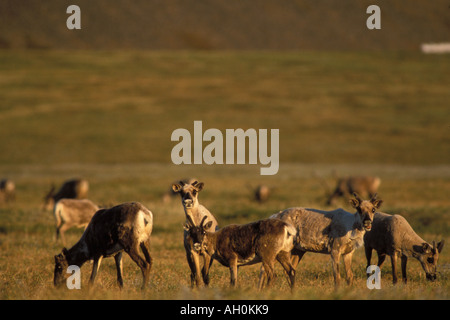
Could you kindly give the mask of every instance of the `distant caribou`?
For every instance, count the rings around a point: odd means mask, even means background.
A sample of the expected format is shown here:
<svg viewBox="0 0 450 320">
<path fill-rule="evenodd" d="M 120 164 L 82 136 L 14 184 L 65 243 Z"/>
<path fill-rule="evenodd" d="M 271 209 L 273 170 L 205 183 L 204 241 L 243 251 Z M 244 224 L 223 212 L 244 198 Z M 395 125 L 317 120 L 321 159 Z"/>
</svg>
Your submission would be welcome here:
<svg viewBox="0 0 450 320">
<path fill-rule="evenodd" d="M 254 198 L 257 202 L 261 203 L 266 202 L 269 198 L 271 193 L 271 189 L 266 185 L 259 185 L 254 191 Z"/>
<path fill-rule="evenodd" d="M 338 179 L 336 186 L 333 192 L 332 191 L 327 201 L 327 205 L 330 205 L 334 203 L 335 199 L 340 197 L 349 198 L 352 194 L 356 193 L 364 197 L 372 198 L 376 194 L 379 187 L 381 183 L 381 179 L 379 177 L 367 176 L 352 176 Z"/>
<path fill-rule="evenodd" d="M 44 199 L 44 209 L 49 210 L 53 208 L 56 202 L 63 198 L 76 199 L 82 199 L 87 198 L 89 187 L 89 182 L 84 179 L 73 179 L 65 182 L 56 193 L 54 184 Z"/>
<path fill-rule="evenodd" d="M 65 236 L 65 231 L 73 227 L 86 228 L 90 221 L 92 217 L 99 209 L 99 207 L 91 201 L 87 199 L 67 199 L 65 198 L 60 200 L 55 204 L 54 209 L 54 213 L 56 225 L 56 241 L 61 237 L 63 245 L 66 245 Z"/>
<path fill-rule="evenodd" d="M 8 179 L 4 179 L 0 180 L 0 203 L 3 202 L 7 202 L 14 201 L 15 199 L 15 184 L 12 180 Z"/>
</svg>

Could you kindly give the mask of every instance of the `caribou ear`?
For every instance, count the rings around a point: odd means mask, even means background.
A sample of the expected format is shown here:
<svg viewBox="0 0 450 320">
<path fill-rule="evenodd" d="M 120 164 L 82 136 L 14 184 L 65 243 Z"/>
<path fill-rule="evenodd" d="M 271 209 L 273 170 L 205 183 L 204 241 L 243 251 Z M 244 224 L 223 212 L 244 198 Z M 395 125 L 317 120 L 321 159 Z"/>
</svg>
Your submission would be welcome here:
<svg viewBox="0 0 450 320">
<path fill-rule="evenodd" d="M 213 222 L 211 221 L 210 221 L 207 223 L 206 224 L 203 228 L 205 230 L 209 230 L 211 227 Z"/>
<path fill-rule="evenodd" d="M 202 190 L 203 189 L 204 183 L 202 182 L 198 182 L 195 186 L 198 191 L 198 192 Z"/>
<path fill-rule="evenodd" d="M 350 202 L 351 204 L 354 208 L 358 208 L 359 206 L 362 202 L 362 200 L 356 192 L 354 192 L 353 195 L 355 199 L 350 199 Z"/>
<path fill-rule="evenodd" d="M 381 207 L 381 205 L 383 202 L 383 200 L 379 199 L 380 200 L 376 200 L 371 203 L 377 208 L 377 209 Z"/>
<path fill-rule="evenodd" d="M 172 184 L 172 190 L 176 193 L 180 192 L 180 191 L 182 188 L 183 187 L 179 184 L 174 184 L 176 183 Z"/>
<path fill-rule="evenodd" d="M 207 218 L 206 214 L 202 219 L 200 223 L 200 227 L 203 227 L 203 225 L 205 221 Z"/>
<path fill-rule="evenodd" d="M 445 241 L 443 240 L 441 240 L 437 245 L 438 252 L 440 253 L 442 251 Z"/>
<path fill-rule="evenodd" d="M 208 221 L 205 225 L 204 223 L 207 218 L 207 216 L 204 216 L 201 221 L 200 226 L 203 230 L 204 231 L 209 230 L 211 227 L 213 222 L 212 221 Z"/>
<path fill-rule="evenodd" d="M 54 256 L 56 264 L 57 263 L 61 263 L 67 259 L 68 250 L 65 247 L 61 250 L 63 251 L 59 254 Z"/>
</svg>

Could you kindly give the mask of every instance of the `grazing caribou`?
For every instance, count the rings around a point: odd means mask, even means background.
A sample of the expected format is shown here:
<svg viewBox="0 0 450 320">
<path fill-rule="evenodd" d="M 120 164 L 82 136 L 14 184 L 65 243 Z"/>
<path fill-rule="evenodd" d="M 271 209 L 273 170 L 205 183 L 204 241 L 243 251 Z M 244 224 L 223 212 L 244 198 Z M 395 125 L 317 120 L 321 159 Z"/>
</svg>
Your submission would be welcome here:
<svg viewBox="0 0 450 320">
<path fill-rule="evenodd" d="M 372 230 L 364 236 L 365 253 L 367 260 L 367 266 L 371 265 L 372 250 L 376 250 L 378 257 L 378 266 L 381 267 L 387 255 L 391 256 L 393 283 L 397 284 L 397 271 L 396 273 L 397 258 L 401 256 L 401 266 L 403 282 L 407 282 L 406 268 L 408 257 L 414 257 L 420 262 L 428 280 L 434 281 L 436 278 L 436 269 L 439 255 L 443 248 L 444 244 L 444 240 L 440 241 L 437 245 L 435 241 L 430 244 L 417 235 L 405 218 L 400 215 L 390 215 L 385 213 L 377 212 L 374 217 L 372 225 Z"/>
<path fill-rule="evenodd" d="M 138 266 L 142 270 L 143 280 L 142 289 L 144 289 L 148 281 L 152 263 L 149 246 L 151 233 L 153 226 L 153 217 L 152 212 L 139 203 L 135 202 L 125 203 L 108 209 L 102 209 L 96 212 L 82 236 L 80 240 L 70 249 L 64 248 L 61 253 L 55 256 L 54 283 L 55 286 L 60 286 L 64 283 L 66 271 L 69 265 L 75 265 L 80 267 L 87 261 L 93 259 L 94 262 L 89 284 L 93 284 L 102 260 L 105 257 L 114 256 L 117 270 L 117 280 L 120 287 L 123 288 L 122 267 L 122 254 L 124 250 Z"/>
</svg>

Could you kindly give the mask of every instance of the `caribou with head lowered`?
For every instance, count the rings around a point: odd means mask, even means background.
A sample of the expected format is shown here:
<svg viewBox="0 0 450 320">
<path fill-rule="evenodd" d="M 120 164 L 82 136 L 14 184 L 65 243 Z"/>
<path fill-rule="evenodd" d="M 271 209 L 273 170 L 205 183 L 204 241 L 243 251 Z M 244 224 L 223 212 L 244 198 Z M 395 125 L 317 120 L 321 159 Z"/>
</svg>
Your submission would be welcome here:
<svg viewBox="0 0 450 320">
<path fill-rule="evenodd" d="M 414 257 L 420 262 L 422 267 L 426 274 L 426 278 L 432 281 L 436 279 L 436 269 L 439 255 L 443 248 L 444 244 L 444 239 L 438 243 L 434 241 L 430 244 L 417 235 L 405 218 L 399 215 L 390 215 L 385 213 L 377 212 L 374 217 L 372 231 L 364 236 L 365 253 L 368 267 L 371 263 L 372 250 L 376 250 L 378 257 L 378 266 L 381 267 L 387 255 L 391 257 L 393 284 L 397 282 L 396 268 L 397 262 L 397 258 L 401 256 L 401 266 L 403 282 L 407 282 L 406 268 L 408 257 Z"/>
<path fill-rule="evenodd" d="M 142 289 L 145 287 L 148 281 L 152 263 L 149 246 L 150 238 L 153 226 L 153 217 L 152 212 L 139 203 L 135 202 L 126 203 L 107 209 L 101 209 L 95 213 L 81 238 L 72 248 L 68 249 L 64 248 L 61 253 L 55 256 L 54 283 L 55 286 L 61 286 L 64 282 L 66 273 L 68 266 L 73 265 L 80 267 L 87 261 L 92 259 L 94 262 L 89 284 L 93 284 L 102 260 L 105 257 L 114 256 L 117 270 L 117 280 L 120 287 L 123 287 L 122 268 L 122 254 L 124 250 L 138 266 L 142 270 L 143 280 Z"/>
</svg>

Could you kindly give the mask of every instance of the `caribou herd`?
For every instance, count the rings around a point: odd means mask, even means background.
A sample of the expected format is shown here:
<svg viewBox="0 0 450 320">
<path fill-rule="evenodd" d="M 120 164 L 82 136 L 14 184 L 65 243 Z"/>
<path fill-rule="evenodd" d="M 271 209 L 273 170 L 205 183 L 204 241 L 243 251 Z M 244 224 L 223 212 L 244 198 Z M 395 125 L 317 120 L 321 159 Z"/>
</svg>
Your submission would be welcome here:
<svg viewBox="0 0 450 320">
<path fill-rule="evenodd" d="M 364 246 L 368 268 L 371 264 L 372 251 L 376 250 L 378 258 L 377 266 L 381 268 L 387 254 L 391 259 L 393 284 L 397 282 L 397 259 L 400 258 L 403 283 L 407 283 L 406 266 L 409 257 L 419 260 L 428 280 L 436 280 L 438 258 L 444 246 L 444 241 L 428 243 L 417 235 L 405 218 L 397 214 L 389 214 L 378 211 L 383 202 L 376 193 L 381 181 L 378 177 L 351 177 L 338 180 L 336 188 L 329 196 L 326 204 L 331 205 L 337 197 L 346 197 L 355 212 L 338 209 L 328 211 L 314 208 L 292 207 L 270 214 L 264 219 L 241 225 L 234 224 L 220 227 L 216 217 L 198 201 L 205 184 L 194 178 L 181 180 L 172 184 L 170 194 L 179 195 L 186 220 L 184 226 L 184 245 L 187 263 L 190 271 L 190 284 L 192 288 L 210 284 L 209 272 L 214 260 L 230 270 L 230 286 L 237 285 L 238 267 L 261 263 L 261 267 L 258 288 L 262 289 L 273 282 L 275 261 L 284 269 L 290 288 L 295 288 L 296 268 L 306 252 L 326 254 L 330 256 L 335 287 L 341 284 L 339 265 L 342 257 L 348 286 L 353 284 L 352 258 L 355 250 Z M 113 256 L 116 262 L 118 286 L 123 287 L 122 255 L 125 251 L 143 272 L 142 289 L 147 286 L 152 265 L 150 250 L 150 240 L 153 227 L 153 213 L 139 202 L 124 203 L 108 208 L 101 208 L 88 199 L 89 182 L 84 179 L 74 179 L 65 182 L 57 191 L 54 185 L 45 197 L 44 208 L 53 208 L 56 226 L 56 239 L 66 246 L 65 231 L 73 227 L 85 228 L 83 235 L 70 249 L 63 248 L 55 257 L 54 284 L 60 286 L 65 283 L 67 268 L 72 265 L 80 267 L 87 261 L 93 262 L 89 285 L 93 284 L 103 258 Z M 0 182 L 0 202 L 15 201 L 15 185 L 11 180 L 5 179 Z M 269 195 L 269 189 L 265 188 L 265 201 Z M 257 186 L 257 192 L 265 187 Z M 168 200 L 166 193 L 164 201 Z M 263 202 L 257 197 L 258 202 Z"/>
</svg>

